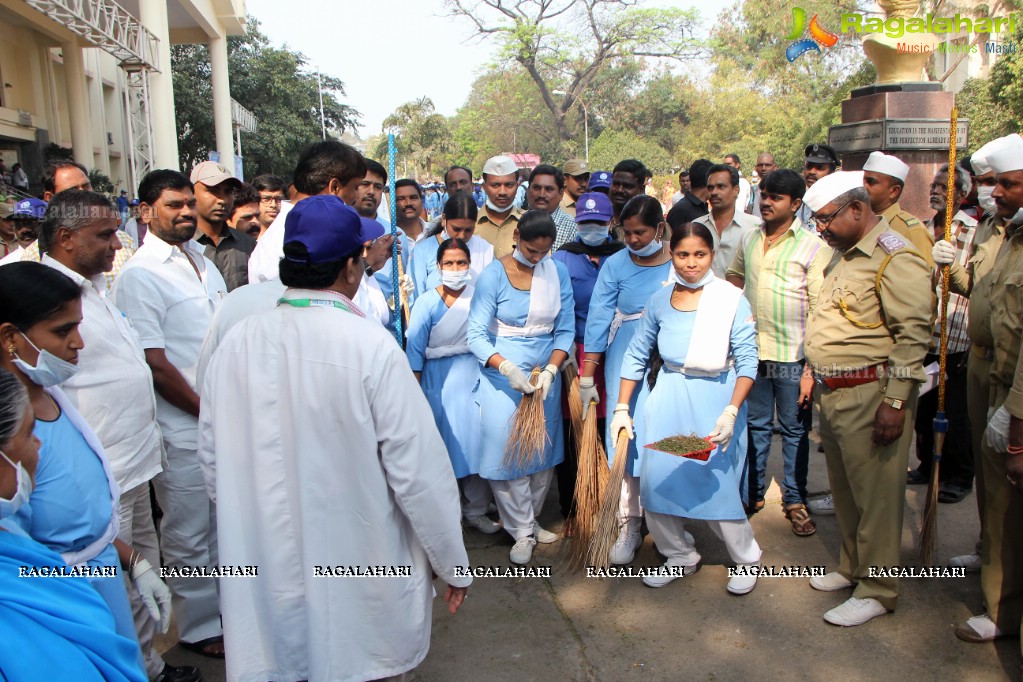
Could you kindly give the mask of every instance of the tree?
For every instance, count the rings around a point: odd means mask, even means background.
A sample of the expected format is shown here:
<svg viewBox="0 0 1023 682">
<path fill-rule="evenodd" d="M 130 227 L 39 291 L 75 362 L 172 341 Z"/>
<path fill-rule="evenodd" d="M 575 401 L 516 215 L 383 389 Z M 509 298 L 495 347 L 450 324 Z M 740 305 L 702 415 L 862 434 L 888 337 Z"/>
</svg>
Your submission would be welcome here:
<svg viewBox="0 0 1023 682">
<path fill-rule="evenodd" d="M 382 131 L 394 131 L 397 152 L 412 162 L 415 171 L 423 170 L 427 176 L 432 176 L 434 164 L 451 148 L 452 135 L 446 118 L 435 111 L 435 105 L 429 97 L 423 97 L 401 105 L 382 122 Z M 386 159 L 388 151 L 387 137 L 385 136 L 376 144 L 375 153 L 378 159 Z"/>
<path fill-rule="evenodd" d="M 590 155 L 590 167 L 595 170 L 603 170 L 610 171 L 621 160 L 634 158 L 642 161 L 652 173 L 659 175 L 670 173 L 672 169 L 672 160 L 668 152 L 655 143 L 644 138 L 629 130 L 616 131 L 607 129 L 591 144 Z"/>
<path fill-rule="evenodd" d="M 289 178 L 303 146 L 321 138 L 319 95 L 316 75 L 307 72 L 308 62 L 301 53 L 284 48 L 271 47 L 257 20 L 249 15 L 246 34 L 228 38 L 228 56 L 232 97 L 255 115 L 259 122 L 258 133 L 244 133 L 242 138 L 246 175 L 251 177 L 266 172 Z M 203 45 L 173 45 L 172 50 L 172 66 L 179 149 L 182 167 L 186 170 L 208 157 L 208 153 L 215 148 L 210 65 L 207 46 Z M 321 73 L 324 119 L 327 129 L 339 133 L 356 126 L 359 119 L 358 111 L 337 101 L 344 93 L 344 82 L 333 76 Z"/>
<path fill-rule="evenodd" d="M 637 57 L 683 59 L 697 55 L 701 43 L 692 36 L 699 17 L 695 10 L 648 8 L 637 8 L 634 0 L 446 0 L 451 15 L 469 20 L 480 38 L 494 37 L 499 41 L 501 60 L 515 62 L 527 72 L 545 108 L 550 112 L 559 140 L 568 141 L 577 136 L 578 124 L 573 125 L 569 114 L 576 105 L 577 99 L 593 92 L 592 86 L 603 70 Z M 554 91 L 559 89 L 568 94 L 557 102 Z"/>
<path fill-rule="evenodd" d="M 969 119 L 969 150 L 974 151 L 987 142 L 1012 133 L 1019 129 L 1018 121 L 1014 124 L 1012 115 L 1008 107 L 992 99 L 992 84 L 988 79 L 972 78 L 966 81 L 955 99 L 959 109 L 960 117 Z"/>
<path fill-rule="evenodd" d="M 1013 131 L 1023 130 L 1023 52 L 1018 51 L 1014 53 L 1000 54 L 991 70 L 989 96 L 995 104 L 1000 106 L 1007 117 Z M 1010 39 L 1017 46 L 1023 44 L 1023 26 Z"/>
</svg>

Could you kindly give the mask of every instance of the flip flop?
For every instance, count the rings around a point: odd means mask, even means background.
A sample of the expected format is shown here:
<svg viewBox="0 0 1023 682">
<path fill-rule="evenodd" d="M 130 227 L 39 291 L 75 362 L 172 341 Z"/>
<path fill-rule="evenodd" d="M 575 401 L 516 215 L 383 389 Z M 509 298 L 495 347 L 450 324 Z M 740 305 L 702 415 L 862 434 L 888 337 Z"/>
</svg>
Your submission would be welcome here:
<svg viewBox="0 0 1023 682">
<path fill-rule="evenodd" d="M 942 483 L 939 488 L 938 495 L 938 501 L 941 503 L 957 503 L 963 500 L 969 493 L 971 489 L 957 484 L 949 483 Z"/>
<path fill-rule="evenodd" d="M 212 652 L 207 649 L 211 646 L 218 644 L 222 646 L 225 638 L 221 635 L 212 637 L 192 643 L 183 641 L 178 642 L 182 648 L 207 657 L 217 659 L 224 659 L 226 654 Z"/>
<path fill-rule="evenodd" d="M 816 524 L 811 518 L 804 504 L 800 503 L 795 503 L 784 507 L 784 511 L 786 518 L 790 521 L 793 533 L 798 536 L 803 537 L 813 535 L 816 531 Z"/>
</svg>

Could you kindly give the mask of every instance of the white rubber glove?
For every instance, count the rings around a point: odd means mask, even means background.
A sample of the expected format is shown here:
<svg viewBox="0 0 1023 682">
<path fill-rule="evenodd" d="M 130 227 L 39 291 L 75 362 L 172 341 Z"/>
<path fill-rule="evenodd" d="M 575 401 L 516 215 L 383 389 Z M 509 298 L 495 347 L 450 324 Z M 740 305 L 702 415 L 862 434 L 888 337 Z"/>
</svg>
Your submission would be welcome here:
<svg viewBox="0 0 1023 682">
<path fill-rule="evenodd" d="M 170 625 L 171 605 L 171 592 L 164 582 L 159 578 L 150 563 L 145 559 L 140 559 L 131 570 L 132 581 L 142 601 L 152 618 L 159 623 L 160 633 L 167 633 Z"/>
<path fill-rule="evenodd" d="M 411 295 L 415 290 L 415 285 L 409 273 L 405 273 L 399 280 L 399 289 L 407 295 Z"/>
<path fill-rule="evenodd" d="M 988 424 L 985 430 L 984 434 L 985 442 L 996 452 L 1003 453 L 1008 452 L 1010 423 L 1011 416 L 1003 405 L 993 412 L 989 410 L 990 414 Z"/>
<path fill-rule="evenodd" d="M 541 396 L 543 400 L 547 399 L 551 386 L 558 373 L 558 366 L 552 363 L 547 365 L 539 375 L 536 390 L 541 391 Z"/>
<path fill-rule="evenodd" d="M 583 406 L 582 419 L 585 420 L 591 402 L 596 403 L 600 403 L 598 391 L 595 386 L 595 381 L 594 377 L 579 377 L 580 396 Z"/>
<path fill-rule="evenodd" d="M 525 374 L 515 365 L 506 359 L 499 367 L 499 373 L 508 378 L 510 387 L 526 395 L 533 393 L 535 389 L 530 383 Z"/>
<path fill-rule="evenodd" d="M 580 375 L 579 374 L 579 369 L 577 361 L 574 355 L 570 353 L 565 361 L 561 365 L 560 371 L 565 372 L 570 368 L 574 368 L 576 376 Z"/>
<path fill-rule="evenodd" d="M 619 431 L 625 430 L 630 440 L 634 439 L 633 426 L 632 420 L 629 414 L 629 408 L 628 404 L 620 403 L 615 408 L 612 421 L 610 427 L 610 432 L 612 436 L 612 441 L 617 442 Z"/>
<path fill-rule="evenodd" d="M 738 412 L 738 409 L 732 405 L 728 405 L 716 421 L 715 430 L 708 437 L 710 441 L 716 444 L 721 452 L 726 450 L 734 434 L 734 428 Z"/>
<path fill-rule="evenodd" d="M 932 258 L 938 266 L 953 264 L 955 258 L 955 246 L 949 241 L 943 239 L 935 242 L 932 248 Z"/>
</svg>

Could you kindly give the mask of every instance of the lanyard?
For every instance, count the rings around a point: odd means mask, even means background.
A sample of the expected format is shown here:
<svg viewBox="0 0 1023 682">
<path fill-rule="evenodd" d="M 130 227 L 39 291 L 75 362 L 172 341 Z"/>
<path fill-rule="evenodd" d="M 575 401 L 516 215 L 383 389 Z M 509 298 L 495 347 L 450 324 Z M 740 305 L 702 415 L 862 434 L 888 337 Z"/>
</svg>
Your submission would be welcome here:
<svg viewBox="0 0 1023 682">
<path fill-rule="evenodd" d="M 312 299 L 308 298 L 302 299 L 294 299 L 280 298 L 276 304 L 285 304 L 299 308 L 319 307 L 326 308 L 332 307 L 351 313 L 354 312 L 341 302 L 336 300 L 328 299 Z"/>
</svg>

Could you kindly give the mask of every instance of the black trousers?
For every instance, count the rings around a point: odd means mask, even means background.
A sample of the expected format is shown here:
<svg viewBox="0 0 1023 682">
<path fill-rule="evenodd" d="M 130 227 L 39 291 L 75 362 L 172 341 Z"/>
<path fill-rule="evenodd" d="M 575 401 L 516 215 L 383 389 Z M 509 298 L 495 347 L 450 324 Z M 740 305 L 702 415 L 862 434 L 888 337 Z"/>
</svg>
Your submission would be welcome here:
<svg viewBox="0 0 1023 682">
<path fill-rule="evenodd" d="M 971 428 L 967 408 L 967 352 L 948 354 L 946 367 L 948 376 L 945 397 L 945 412 L 949 425 L 944 444 L 939 473 L 939 481 L 968 487 L 972 485 L 974 474 Z M 937 386 L 919 399 L 915 424 L 917 457 L 919 461 L 919 470 L 926 475 L 930 475 L 934 451 L 934 439 L 933 420 L 937 412 L 939 392 Z M 928 354 L 923 363 L 927 365 L 938 360 L 937 354 Z"/>
</svg>

